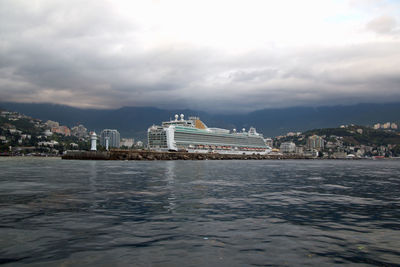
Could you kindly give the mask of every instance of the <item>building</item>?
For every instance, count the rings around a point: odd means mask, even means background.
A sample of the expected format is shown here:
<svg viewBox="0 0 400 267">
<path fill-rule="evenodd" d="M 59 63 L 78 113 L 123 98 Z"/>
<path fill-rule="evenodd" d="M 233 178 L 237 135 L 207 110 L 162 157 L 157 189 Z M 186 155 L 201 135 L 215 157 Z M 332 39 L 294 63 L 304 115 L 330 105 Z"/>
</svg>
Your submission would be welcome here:
<svg viewBox="0 0 400 267">
<path fill-rule="evenodd" d="M 50 130 L 46 129 L 43 133 L 46 137 L 52 136 L 53 134 Z"/>
<path fill-rule="evenodd" d="M 338 152 L 334 152 L 331 157 L 331 158 L 338 159 L 343 159 L 347 157 L 347 154 L 344 152 L 336 151 Z"/>
<path fill-rule="evenodd" d="M 265 144 L 270 147 L 272 148 L 273 146 L 273 139 L 271 138 L 266 138 L 265 140 Z"/>
<path fill-rule="evenodd" d="M 49 120 L 45 123 L 49 128 L 56 128 L 60 126 L 58 122 Z"/>
<path fill-rule="evenodd" d="M 66 126 L 59 126 L 57 127 L 52 127 L 51 130 L 52 133 L 56 133 L 61 134 L 65 136 L 71 136 L 71 132 L 69 128 Z"/>
<path fill-rule="evenodd" d="M 101 132 L 100 139 L 100 144 L 105 147 L 106 147 L 106 138 L 108 138 L 108 146 L 110 147 L 119 148 L 120 146 L 120 134 L 117 130 L 113 129 L 105 129 Z"/>
<path fill-rule="evenodd" d="M 285 153 L 294 153 L 296 150 L 296 145 L 292 142 L 283 142 L 285 143 L 281 143 L 280 148 L 280 152 Z"/>
<path fill-rule="evenodd" d="M 315 135 L 308 137 L 307 142 L 307 148 L 310 150 L 316 149 L 318 151 L 323 150 L 324 146 L 324 139 L 322 137 Z"/>
<path fill-rule="evenodd" d="M 383 124 L 382 128 L 385 129 L 390 129 L 391 125 L 391 123 L 389 122 L 387 122 Z"/>
<path fill-rule="evenodd" d="M 295 153 L 298 154 L 302 155 L 304 153 L 304 149 L 303 146 L 296 146 L 295 149 Z"/>
<path fill-rule="evenodd" d="M 376 129 L 390 129 L 397 130 L 398 128 L 397 124 L 393 122 L 391 123 L 392 122 L 387 122 L 385 123 L 381 123 L 383 124 L 379 123 L 375 124 L 373 128 Z"/>
<path fill-rule="evenodd" d="M 122 138 L 120 144 L 121 147 L 125 147 L 130 148 L 134 145 L 134 139 L 132 138 Z"/>
<path fill-rule="evenodd" d="M 80 125 L 72 127 L 71 129 L 71 133 L 72 135 L 77 137 L 80 138 L 86 138 L 88 137 L 88 133 L 87 128 L 83 127 L 85 126 L 81 124 Z"/>
<path fill-rule="evenodd" d="M 136 145 L 138 148 L 142 148 L 144 144 L 143 143 L 142 141 L 138 141 L 137 140 Z"/>
<path fill-rule="evenodd" d="M 289 137 L 297 136 L 297 134 L 293 132 L 289 132 L 285 135 Z"/>
</svg>

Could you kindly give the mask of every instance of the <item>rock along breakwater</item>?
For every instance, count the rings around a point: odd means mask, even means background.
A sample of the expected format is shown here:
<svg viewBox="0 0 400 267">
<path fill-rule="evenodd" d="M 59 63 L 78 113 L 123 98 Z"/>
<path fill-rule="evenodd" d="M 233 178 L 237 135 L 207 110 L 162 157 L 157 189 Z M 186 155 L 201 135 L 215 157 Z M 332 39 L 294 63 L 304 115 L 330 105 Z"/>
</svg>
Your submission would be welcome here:
<svg viewBox="0 0 400 267">
<path fill-rule="evenodd" d="M 280 159 L 311 159 L 311 158 L 293 154 L 281 155 L 272 154 L 264 155 L 255 154 L 249 155 L 233 155 L 229 154 L 207 153 L 170 152 L 160 152 L 140 150 L 113 150 L 109 151 L 69 151 L 61 158 L 68 160 L 257 160 Z"/>
</svg>

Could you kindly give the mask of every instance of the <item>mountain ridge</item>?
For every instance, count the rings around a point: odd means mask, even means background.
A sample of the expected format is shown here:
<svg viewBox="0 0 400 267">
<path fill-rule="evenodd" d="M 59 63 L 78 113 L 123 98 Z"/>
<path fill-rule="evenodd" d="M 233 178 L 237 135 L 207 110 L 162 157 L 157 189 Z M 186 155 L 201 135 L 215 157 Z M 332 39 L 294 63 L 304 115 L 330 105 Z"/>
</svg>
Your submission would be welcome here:
<svg viewBox="0 0 400 267">
<path fill-rule="evenodd" d="M 0 102 L 0 108 L 18 112 L 43 120 L 54 120 L 71 127 L 80 123 L 85 125 L 88 129 L 98 131 L 107 128 L 118 129 L 123 137 L 135 137 L 143 140 L 146 136 L 147 128 L 154 124 L 158 124 L 171 118 L 176 114 L 185 114 L 185 116 L 198 116 L 210 127 L 248 129 L 251 125 L 266 136 L 276 136 L 292 131 L 303 131 L 318 128 L 336 127 L 342 124 L 374 125 L 374 123 L 390 121 L 400 123 L 400 103 L 389 103 L 383 104 L 365 103 L 347 106 L 296 107 L 284 108 L 267 108 L 243 114 L 211 114 L 204 111 L 185 109 L 173 109 L 169 110 L 152 107 L 123 107 L 116 109 L 89 109 L 77 108 L 65 105 L 46 103 L 28 103 Z"/>
</svg>

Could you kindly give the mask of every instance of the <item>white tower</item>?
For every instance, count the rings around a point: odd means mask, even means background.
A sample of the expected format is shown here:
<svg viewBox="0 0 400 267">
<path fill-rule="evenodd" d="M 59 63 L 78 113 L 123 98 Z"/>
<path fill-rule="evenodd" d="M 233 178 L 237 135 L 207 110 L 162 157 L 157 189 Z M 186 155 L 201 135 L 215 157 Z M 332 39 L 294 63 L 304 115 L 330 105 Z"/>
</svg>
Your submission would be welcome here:
<svg viewBox="0 0 400 267">
<path fill-rule="evenodd" d="M 94 131 L 90 133 L 92 134 L 90 136 L 91 142 L 91 149 L 89 150 L 93 151 L 96 151 L 97 149 L 97 136 L 95 132 Z"/>
<path fill-rule="evenodd" d="M 107 152 L 109 149 L 109 140 L 110 138 L 109 137 L 105 137 L 105 144 Z"/>
</svg>

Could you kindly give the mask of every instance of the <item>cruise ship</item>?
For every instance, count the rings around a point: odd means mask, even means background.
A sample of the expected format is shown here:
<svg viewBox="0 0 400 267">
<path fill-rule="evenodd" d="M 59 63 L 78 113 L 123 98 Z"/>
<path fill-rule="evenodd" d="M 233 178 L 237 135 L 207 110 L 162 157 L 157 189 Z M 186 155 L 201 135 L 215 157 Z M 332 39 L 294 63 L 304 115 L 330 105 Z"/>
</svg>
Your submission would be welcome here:
<svg viewBox="0 0 400 267">
<path fill-rule="evenodd" d="M 231 131 L 226 129 L 216 128 L 209 128 L 197 117 L 190 117 L 186 120 L 182 113 L 180 116 L 176 115 L 174 120 L 163 122 L 161 126 L 152 125 L 148 130 L 148 145 L 150 150 L 159 151 L 185 151 L 193 153 L 210 153 L 233 154 L 258 154 L 263 155 L 271 152 L 271 148 L 265 144 L 262 134 L 257 133 L 255 128 L 251 127 L 248 132 L 243 129 L 240 133 L 234 129 Z"/>
</svg>

